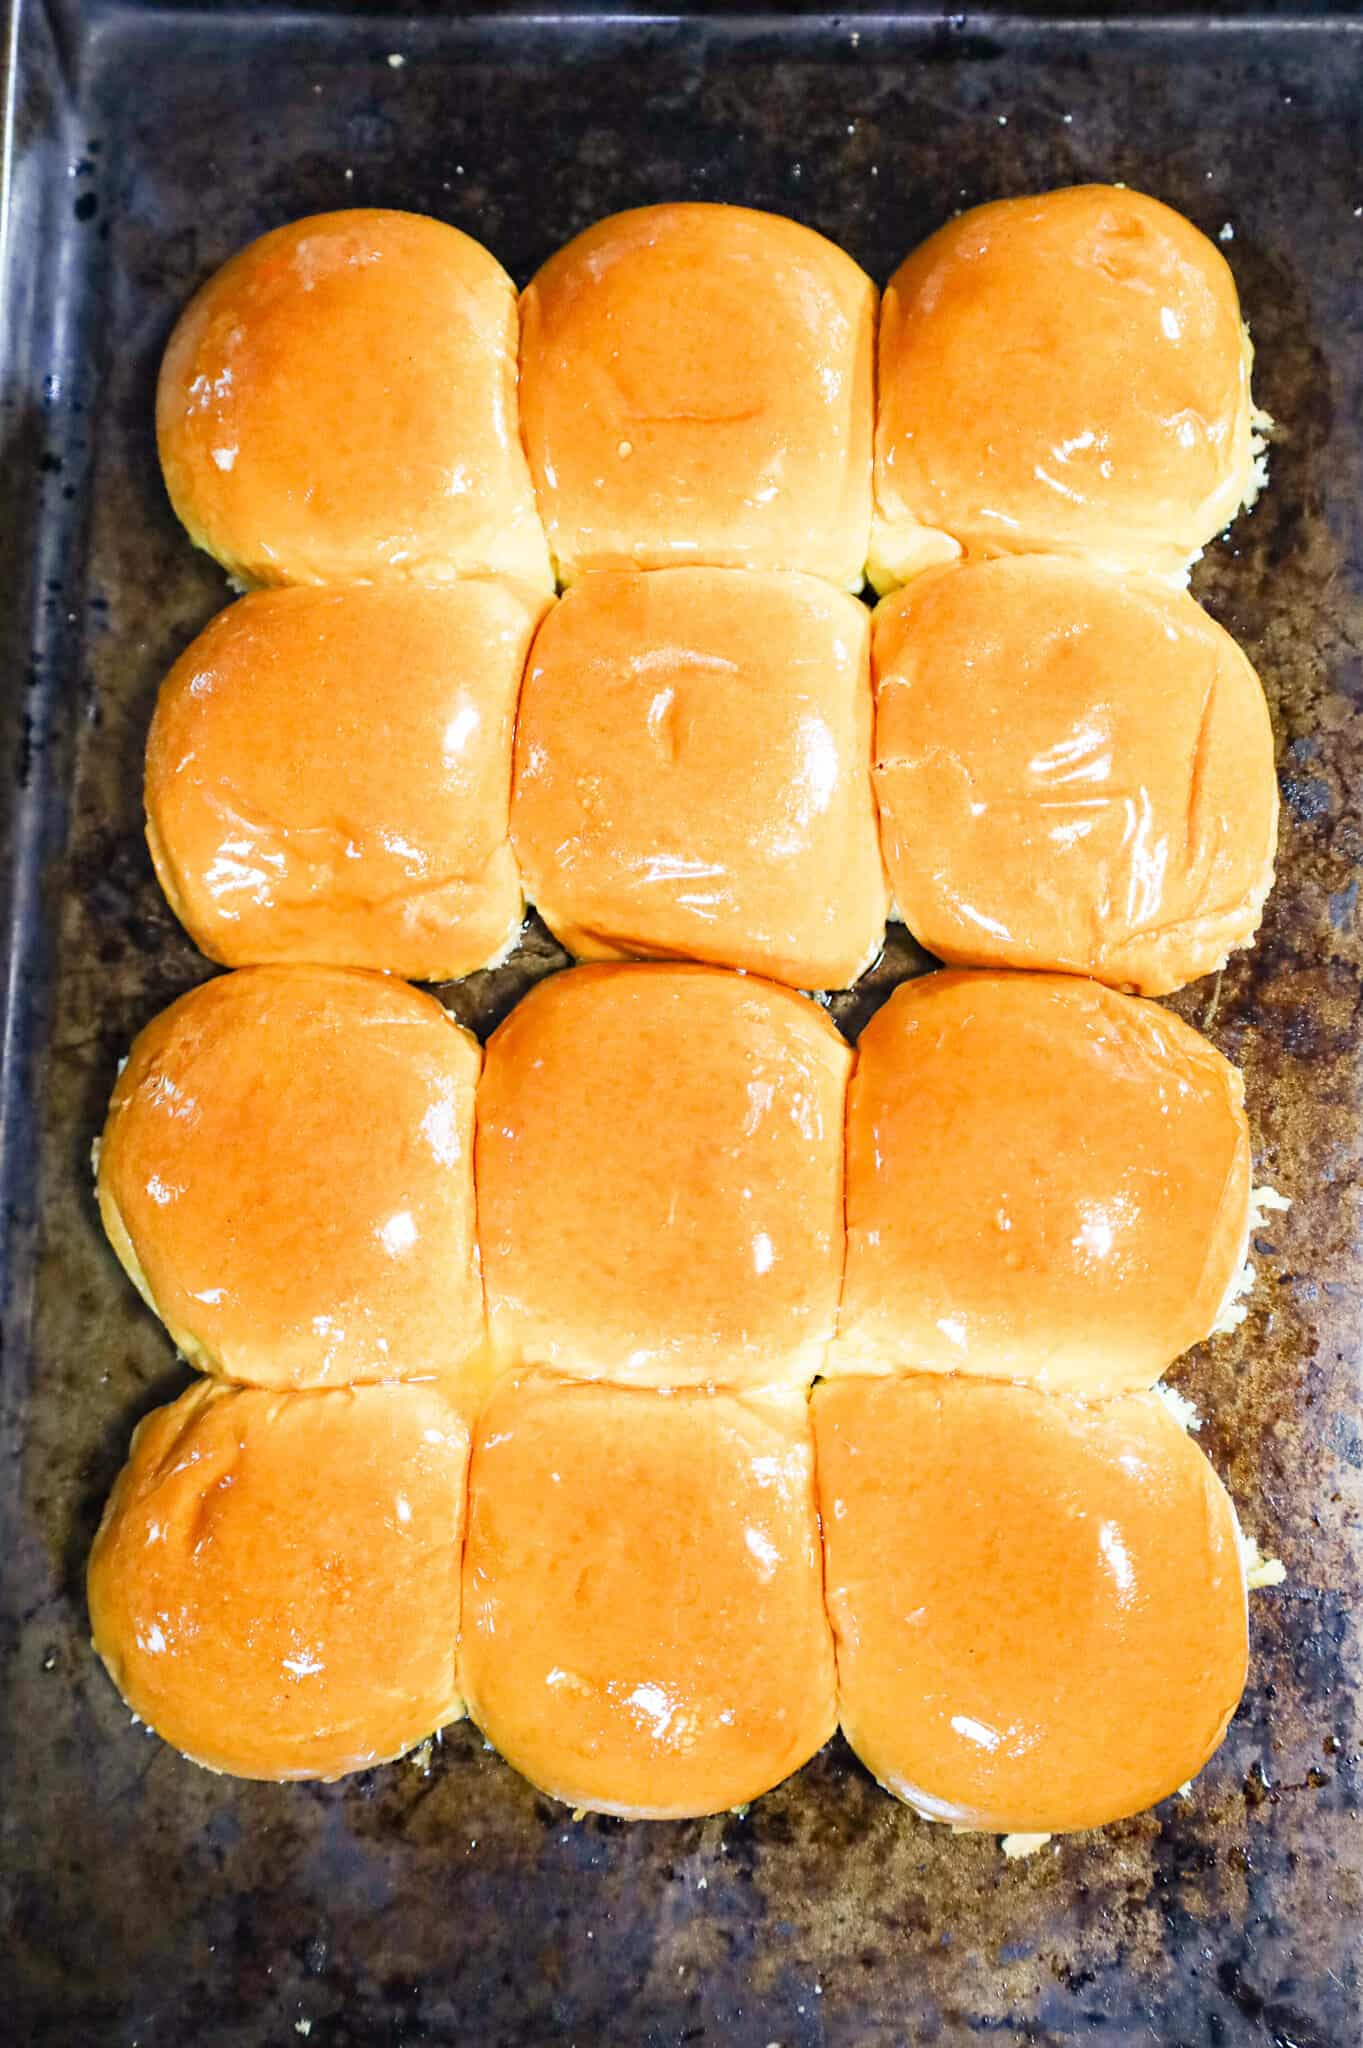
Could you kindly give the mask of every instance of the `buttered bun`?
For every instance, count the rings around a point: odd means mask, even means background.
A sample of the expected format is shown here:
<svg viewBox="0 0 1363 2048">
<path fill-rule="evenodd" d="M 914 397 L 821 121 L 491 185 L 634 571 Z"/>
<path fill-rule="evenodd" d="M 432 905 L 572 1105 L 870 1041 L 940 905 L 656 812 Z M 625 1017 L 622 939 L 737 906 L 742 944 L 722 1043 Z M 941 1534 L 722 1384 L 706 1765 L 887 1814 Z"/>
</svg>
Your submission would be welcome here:
<svg viewBox="0 0 1363 2048">
<path fill-rule="evenodd" d="M 660 966 L 590 966 L 549 977 L 521 1002 L 490 1039 L 478 1099 L 477 1173 L 480 1240 L 492 1342 L 497 1358 L 643 1386 L 746 1385 L 805 1381 L 820 1368 L 833 1327 L 843 1261 L 842 1117 L 850 1050 L 818 1006 L 787 990 L 716 969 Z"/>
<path fill-rule="evenodd" d="M 688 564 L 809 571 L 853 590 L 862 584 L 870 524 L 875 288 L 851 258 L 817 233 L 784 217 L 726 205 L 676 203 L 635 209 L 600 221 L 559 250 L 534 278 L 522 298 L 522 423 L 539 502 L 561 582 L 599 568 L 661 568 Z"/>
<path fill-rule="evenodd" d="M 873 580 L 882 591 L 956 554 L 1064 553 L 1084 556 L 1104 566 L 1178 576 L 1258 489 L 1248 343 L 1232 275 L 1220 251 L 1184 217 L 1155 200 L 1121 187 L 1088 185 L 976 207 L 947 224 L 904 261 L 885 292 L 880 323 Z"/>
<path fill-rule="evenodd" d="M 469 573 L 500 572 L 549 589 L 552 577 L 518 431 L 516 296 L 510 278 L 484 247 L 452 227 L 417 214 L 369 208 L 317 215 L 277 229 L 242 250 L 209 279 L 180 318 L 165 352 L 157 395 L 157 441 L 170 500 L 192 539 L 244 583 L 312 583 L 398 576 L 444 581 Z"/>
<path fill-rule="evenodd" d="M 474 1238 L 472 1133 L 480 1048 L 432 998 L 382 976 L 319 968 L 263 967 L 211 979 L 174 1003 L 139 1034 L 115 1087 L 98 1155 L 98 1196 L 105 1227 L 124 1267 L 185 1355 L 201 1368 L 264 1387 L 294 1387 L 430 1376 L 475 1366 L 483 1344 L 482 1300 Z"/>
<path fill-rule="evenodd" d="M 758 972 L 803 988 L 843 987 L 857 978 L 882 948 L 887 905 L 870 772 L 869 620 L 862 604 L 812 577 L 699 568 L 589 575 L 574 587 L 541 627 L 526 674 L 517 726 L 512 835 L 529 896 L 558 938 L 581 958 L 671 954 Z"/>
<path fill-rule="evenodd" d="M 393 1758 L 463 1713 L 454 1682 L 468 1426 L 435 1389 L 410 1384 L 285 1394 L 202 1382 L 142 1423 L 106 1509 L 89 1564 L 88 1595 L 95 1647 L 132 1712 L 178 1749 L 212 1770 L 264 1779 L 334 1778 Z"/>
<path fill-rule="evenodd" d="M 146 773 L 147 836 L 159 878 L 174 909 L 204 953 L 230 966 L 295 961 L 378 969 L 418 980 L 442 980 L 482 968 L 509 947 L 523 919 L 523 900 L 508 835 L 512 741 L 521 671 L 544 599 L 524 585 L 479 578 L 440 588 L 396 583 L 254 592 L 220 614 L 179 659 L 162 685 L 148 743 Z"/>
<path fill-rule="evenodd" d="M 1076 978 L 944 971 L 900 986 L 861 1034 L 848 1101 L 846 1199 L 847 1261 L 833 1368 L 854 1372 L 920 1370 L 1022 1380 L 1091 1397 L 1150 1385 L 1177 1356 L 1211 1332 L 1238 1281 L 1248 1236 L 1250 1156 L 1241 1074 L 1173 1013 Z"/>
<path fill-rule="evenodd" d="M 1091 1407 L 1026 1388 L 910 1375 L 888 1380 L 826 1382 L 814 1390 L 814 1410 L 828 1607 L 837 1640 L 840 1720 L 849 1742 L 882 1785 L 928 1818 L 974 1829 L 1035 1832 L 1093 1828 L 1149 1807 L 1195 1776 L 1219 1744 L 1246 1682 L 1246 1586 L 1234 1509 L 1210 1465 L 1154 1394 L 1128 1396 Z"/>
<path fill-rule="evenodd" d="M 903 919 L 923 946 L 950 963 L 1065 970 L 1149 995 L 1166 993 L 1225 964 L 1231 950 L 1251 943 L 1273 877 L 1278 805 L 1271 723 L 1259 680 L 1234 641 L 1185 594 L 1149 579 L 1120 579 L 1077 562 L 1033 556 L 976 563 L 923 576 L 879 605 L 874 630 L 877 710 L 875 778 L 887 868 Z"/>
<path fill-rule="evenodd" d="M 831 1734 L 835 1719 L 832 1645 L 823 1608 L 810 1427 L 804 1395 L 662 1394 L 531 1374 L 501 1383 L 480 1420 L 471 1470 L 460 1677 L 474 1719 L 500 1751 L 540 1789 L 572 1806 L 637 1817 L 675 1818 L 719 1812 L 753 1799 L 796 1770 Z"/>
</svg>

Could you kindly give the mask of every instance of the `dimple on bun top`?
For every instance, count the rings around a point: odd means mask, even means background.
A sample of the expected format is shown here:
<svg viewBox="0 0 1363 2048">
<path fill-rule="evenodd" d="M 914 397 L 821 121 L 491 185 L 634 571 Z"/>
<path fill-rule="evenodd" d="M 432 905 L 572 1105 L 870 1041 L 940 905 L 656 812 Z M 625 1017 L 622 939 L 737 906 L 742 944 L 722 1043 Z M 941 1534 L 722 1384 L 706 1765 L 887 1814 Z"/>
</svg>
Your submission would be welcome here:
<svg viewBox="0 0 1363 2048">
<path fill-rule="evenodd" d="M 873 580 L 882 591 L 956 555 L 1056 552 L 1084 555 L 1108 567 L 1178 576 L 1258 488 L 1248 342 L 1231 271 L 1219 250 L 1180 213 L 1125 187 L 1088 185 L 980 206 L 947 223 L 905 260 L 885 291 L 880 322 Z"/>
<path fill-rule="evenodd" d="M 850 257 L 816 232 L 784 217 L 729 205 L 674 203 L 636 209 L 601 220 L 554 254 L 532 281 L 522 298 L 521 406 L 525 438 L 540 506 L 561 582 L 595 568 L 703 566 L 807 570 L 855 591 L 862 583 L 869 534 L 876 288 Z"/>
<path fill-rule="evenodd" d="M 157 439 L 169 496 L 190 537 L 244 584 L 303 583 L 401 576 L 442 581 L 473 572 L 501 572 L 549 589 L 552 575 L 518 431 L 516 300 L 512 281 L 486 248 L 449 225 L 412 213 L 366 208 L 312 216 L 276 229 L 239 252 L 205 283 L 182 315 L 165 350 L 157 394 Z"/>
</svg>

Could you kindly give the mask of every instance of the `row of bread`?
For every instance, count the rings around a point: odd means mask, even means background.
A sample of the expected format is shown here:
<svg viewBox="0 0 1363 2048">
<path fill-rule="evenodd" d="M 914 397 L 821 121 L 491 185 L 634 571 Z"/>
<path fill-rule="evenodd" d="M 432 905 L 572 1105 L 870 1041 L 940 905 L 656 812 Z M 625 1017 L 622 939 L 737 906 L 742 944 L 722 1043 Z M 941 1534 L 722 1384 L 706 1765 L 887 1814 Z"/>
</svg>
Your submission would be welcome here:
<svg viewBox="0 0 1363 2048">
<path fill-rule="evenodd" d="M 851 1049 L 816 1002 L 768 982 L 698 966 L 594 965 L 552 975 L 526 996 L 481 1049 L 433 998 L 390 978 L 349 970 L 272 966 L 213 977 L 144 1029 L 119 1075 L 98 1153 L 99 1203 L 114 1249 L 187 1358 L 235 1381 L 277 1389 L 435 1376 L 476 1389 L 495 1371 L 526 1364 L 643 1387 L 803 1385 L 817 1373 L 965 1372 L 1093 1397 L 1149 1387 L 1185 1349 L 1241 1316 L 1251 1216 L 1250 1150 L 1240 1073 L 1167 1009 L 1078 978 L 944 971 L 899 986 Z"/>
<path fill-rule="evenodd" d="M 557 603 L 504 578 L 259 591 L 228 607 L 185 652 L 163 684 L 147 747 L 147 838 L 167 897 L 202 950 L 228 966 L 304 960 L 441 980 L 489 964 L 515 939 L 527 898 L 577 957 L 674 956 L 749 970 L 807 989 L 848 985 L 880 952 L 890 903 L 926 948 L 950 962 L 1073 972 L 1156 995 L 1216 968 L 1253 937 L 1273 875 L 1278 804 L 1269 713 L 1251 664 L 1185 591 L 1039 555 L 968 564 L 926 574 L 870 612 L 855 599 L 809 576 L 701 568 L 590 574 Z"/>
<path fill-rule="evenodd" d="M 1145 1808 L 1191 1780 L 1220 1741 L 1246 1678 L 1246 1571 L 1233 1507 L 1210 1465 L 1156 1394 L 1135 1394 L 1092 1405 L 1018 1386 L 929 1376 L 823 1381 L 812 1392 L 659 1393 L 528 1372 L 502 1378 L 472 1428 L 439 1388 L 412 1383 L 284 1394 L 204 1382 L 142 1423 L 96 1539 L 88 1581 L 95 1645 L 133 1713 L 200 1764 L 260 1778 L 334 1777 L 395 1757 L 468 1711 L 493 1745 L 537 1787 L 575 1807 L 657 1818 L 716 1812 L 754 1799 L 804 1763 L 840 1725 L 879 1782 L 930 1818 L 967 1828 L 1031 1832 L 1092 1827 Z"/>
<path fill-rule="evenodd" d="M 235 256 L 199 291 L 171 336 L 158 389 L 158 438 L 170 496 L 191 537 L 246 583 L 284 583 L 505 573 L 545 589 L 592 569 L 693 564 L 810 572 L 855 591 L 867 573 L 882 590 L 958 554 L 1055 552 L 1175 578 L 1253 495 L 1261 478 L 1247 341 L 1233 277 L 1220 251 L 1180 214 L 1125 187 L 1085 186 L 980 207 L 946 224 L 901 265 L 880 302 L 871 278 L 829 240 L 790 219 L 729 206 L 668 203 L 602 219 L 551 257 L 520 297 L 494 256 L 458 230 L 422 216 L 377 210 L 323 214 L 271 232 Z"/>
</svg>

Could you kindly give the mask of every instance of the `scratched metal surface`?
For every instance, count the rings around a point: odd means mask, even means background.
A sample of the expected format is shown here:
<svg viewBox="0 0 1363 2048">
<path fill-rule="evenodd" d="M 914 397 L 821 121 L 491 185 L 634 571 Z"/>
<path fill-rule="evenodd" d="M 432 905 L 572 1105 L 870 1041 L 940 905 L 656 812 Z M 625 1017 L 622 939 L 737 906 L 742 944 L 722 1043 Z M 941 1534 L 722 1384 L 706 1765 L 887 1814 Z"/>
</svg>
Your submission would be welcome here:
<svg viewBox="0 0 1363 2048">
<path fill-rule="evenodd" d="M 1363 40 L 1354 21 L 1056 26 L 1032 19 L 548 20 L 174 9 L 25 5 L 20 34 L 0 499 L 7 583 L 2 703 L 12 921 L 7 1052 L 5 1361 L 0 1396 L 6 2038 L 33 2044 L 261 2044 L 445 2043 L 868 2048 L 975 2040 L 1358 2048 L 1363 1857 L 1358 1806 L 1360 1632 L 1360 902 L 1363 655 Z M 86 1157 L 119 1056 L 142 1021 L 205 971 L 159 897 L 140 835 L 139 758 L 158 676 L 226 594 L 178 532 L 159 487 L 150 424 L 155 368 L 170 322 L 191 288 L 236 246 L 281 219 L 344 203 L 389 203 L 439 214 L 487 241 L 521 281 L 560 241 L 605 211 L 663 196 L 726 198 L 792 212 L 840 240 L 882 281 L 907 248 L 959 204 L 1090 176 L 1142 184 L 1224 237 L 1260 347 L 1259 394 L 1282 422 L 1267 499 L 1199 569 L 1195 587 L 1257 661 L 1275 709 L 1284 802 L 1281 874 L 1257 951 L 1176 1002 L 1245 1068 L 1261 1173 L 1296 1202 L 1258 1243 L 1262 1277 L 1247 1324 L 1176 1374 L 1209 1417 L 1202 1439 L 1289 1584 L 1254 1600 L 1252 1683 L 1225 1746 L 1188 1800 L 1010 1867 L 990 1841 L 952 1839 L 891 1804 L 838 1743 L 743 1818 L 651 1827 L 568 1820 L 459 1729 L 424 1773 L 403 1765 L 333 1787 L 275 1788 L 211 1779 L 132 1727 L 89 1651 L 80 1580 L 89 1539 L 134 1421 L 184 1378 L 100 1239 Z M 446 994 L 481 1032 L 561 955 L 534 931 L 511 964 Z M 853 1034 L 892 981 L 925 964 L 901 935 L 866 983 L 834 1006 Z"/>
</svg>

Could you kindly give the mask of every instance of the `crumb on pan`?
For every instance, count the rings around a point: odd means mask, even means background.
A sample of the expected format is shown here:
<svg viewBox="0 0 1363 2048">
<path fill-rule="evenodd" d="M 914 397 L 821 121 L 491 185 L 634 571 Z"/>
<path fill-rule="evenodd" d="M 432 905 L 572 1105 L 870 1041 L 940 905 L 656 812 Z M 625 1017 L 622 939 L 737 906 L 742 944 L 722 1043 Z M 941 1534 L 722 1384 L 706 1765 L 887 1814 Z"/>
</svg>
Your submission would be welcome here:
<svg viewBox="0 0 1363 2048">
<path fill-rule="evenodd" d="M 1027 1833 L 1019 1832 L 1005 1835 L 1001 1838 L 1001 1848 L 1006 1859 L 1021 1860 L 1036 1854 L 1054 1838 L 1050 1832 Z"/>
<path fill-rule="evenodd" d="M 1246 1256 L 1223 1302 L 1211 1334 L 1228 1334 L 1245 1320 L 1248 1313 L 1247 1295 L 1252 1291 L 1256 1277 L 1254 1265 Z M 1254 1187 L 1251 1192 L 1246 1237 L 1246 1248 L 1253 1233 L 1263 1228 L 1270 1213 L 1287 1211 L 1292 1201 L 1268 1185 Z"/>
<path fill-rule="evenodd" d="M 1242 1554 L 1248 1590 L 1253 1591 L 1279 1586 L 1285 1582 L 1287 1575 L 1285 1564 L 1276 1557 L 1264 1557 L 1255 1538 L 1242 1532 L 1241 1537 Z"/>
</svg>

